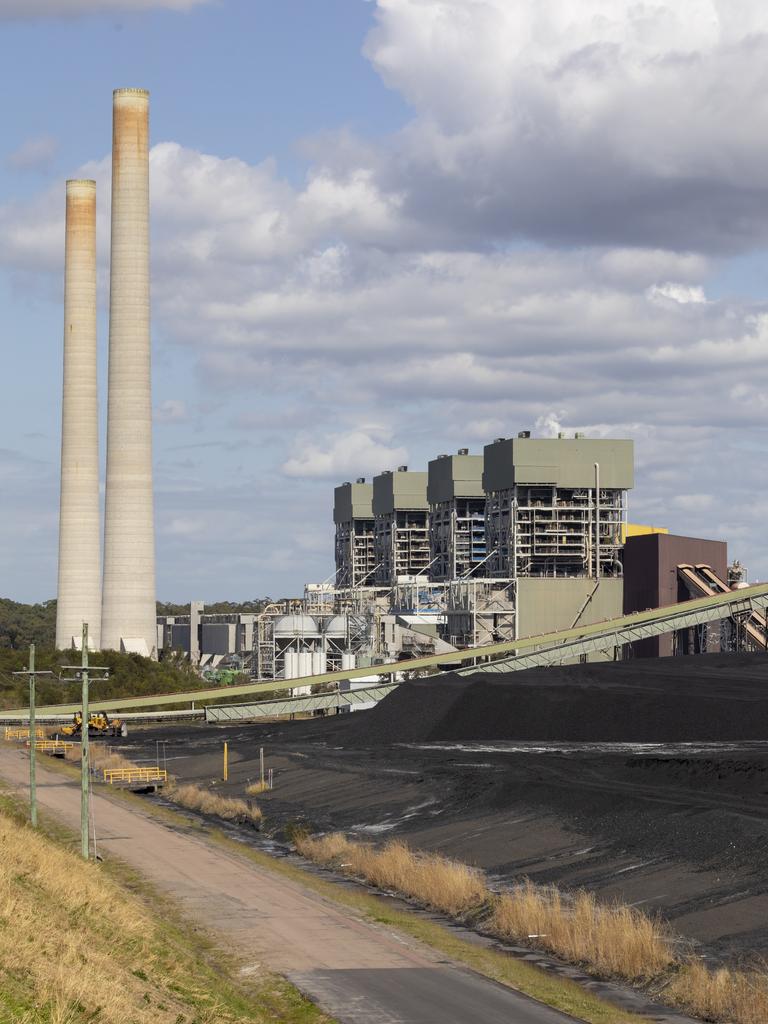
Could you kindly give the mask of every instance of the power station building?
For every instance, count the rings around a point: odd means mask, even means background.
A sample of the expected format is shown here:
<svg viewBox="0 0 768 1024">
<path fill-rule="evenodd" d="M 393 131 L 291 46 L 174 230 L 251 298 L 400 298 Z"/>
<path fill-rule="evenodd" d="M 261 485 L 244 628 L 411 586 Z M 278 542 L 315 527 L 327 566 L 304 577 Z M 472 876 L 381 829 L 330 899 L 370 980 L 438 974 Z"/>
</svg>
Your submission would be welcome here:
<svg viewBox="0 0 768 1024">
<path fill-rule="evenodd" d="M 374 548 L 376 564 L 376 581 L 379 585 L 393 586 L 407 577 L 426 575 L 430 565 L 429 522 L 429 506 L 427 496 L 427 473 L 408 471 L 408 466 L 400 466 L 395 472 L 386 471 L 373 478 Z"/>
<path fill-rule="evenodd" d="M 358 478 L 355 483 L 345 482 L 334 489 L 335 552 L 336 580 L 339 587 L 357 588 L 365 584 L 372 585 L 376 568 L 375 538 L 373 504 L 373 485 L 365 482 L 365 478 Z"/>
<path fill-rule="evenodd" d="M 446 581 L 470 576 L 481 568 L 487 558 L 485 516 L 486 500 L 483 485 L 483 456 L 469 454 L 468 449 L 460 449 L 457 455 L 441 455 L 428 463 L 427 498 L 430 510 L 429 521 L 430 549 L 430 576 L 433 581 Z"/>
<path fill-rule="evenodd" d="M 362 480 L 336 488 L 334 507 L 336 527 L 336 608 L 355 603 L 350 596 L 359 582 L 358 601 L 380 609 L 382 647 L 391 653 L 397 630 L 418 631 L 456 647 L 481 645 L 620 616 L 624 604 L 622 555 L 627 519 L 627 494 L 634 484 L 633 443 L 629 440 L 588 439 L 582 436 L 535 439 L 525 430 L 514 438 L 499 438 L 485 447 L 483 455 L 471 455 L 467 449 L 430 460 L 427 473 L 413 472 L 404 467 L 374 477 L 371 504 Z M 371 511 L 373 515 L 373 559 L 370 555 Z M 377 589 L 366 590 L 373 575 Z"/>
</svg>

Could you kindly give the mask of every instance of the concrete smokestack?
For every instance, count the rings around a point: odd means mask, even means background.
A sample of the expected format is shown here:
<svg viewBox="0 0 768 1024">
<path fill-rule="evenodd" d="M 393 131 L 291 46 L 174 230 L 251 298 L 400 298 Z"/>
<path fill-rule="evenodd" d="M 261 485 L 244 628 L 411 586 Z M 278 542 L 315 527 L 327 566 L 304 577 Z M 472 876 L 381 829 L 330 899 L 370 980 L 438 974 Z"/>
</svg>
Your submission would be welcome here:
<svg viewBox="0 0 768 1024">
<path fill-rule="evenodd" d="M 150 312 L 149 281 L 149 93 L 140 89 L 117 89 L 113 95 L 112 204 L 107 449 L 102 622 L 102 648 L 153 654 L 157 646 L 155 594 L 155 552 L 153 510 Z"/>
<path fill-rule="evenodd" d="M 58 589 L 56 635 L 56 648 L 67 649 L 81 640 L 83 622 L 89 623 L 89 637 L 95 650 L 99 647 L 101 611 L 97 366 L 96 255 L 96 182 L 91 180 L 68 180 L 66 186 L 65 275 L 64 300 L 64 343 Z"/>
</svg>

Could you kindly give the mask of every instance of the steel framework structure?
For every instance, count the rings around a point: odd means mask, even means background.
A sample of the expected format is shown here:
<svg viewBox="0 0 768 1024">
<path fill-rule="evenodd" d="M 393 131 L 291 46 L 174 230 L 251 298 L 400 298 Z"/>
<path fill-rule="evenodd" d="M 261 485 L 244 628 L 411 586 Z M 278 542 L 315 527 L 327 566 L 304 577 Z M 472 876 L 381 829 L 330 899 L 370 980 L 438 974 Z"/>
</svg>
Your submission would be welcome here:
<svg viewBox="0 0 768 1024">
<path fill-rule="evenodd" d="M 239 705 L 228 705 L 210 706 L 205 709 L 205 718 L 207 722 L 217 723 L 252 719 L 262 717 L 277 717 L 283 715 L 353 707 L 379 701 L 398 687 L 399 683 L 387 683 L 368 688 L 344 691 L 338 690 L 328 693 L 296 698 L 286 698 Z"/>
<path fill-rule="evenodd" d="M 616 649 L 636 640 L 727 618 L 768 611 L 768 583 L 751 587 L 624 616 L 593 624 L 582 625 L 566 630 L 409 660 L 326 673 L 302 678 L 302 685 L 321 685 L 368 676 L 373 672 L 380 676 L 391 676 L 422 669 L 430 669 L 436 672 L 467 662 L 474 662 L 473 671 L 487 671 L 497 666 L 501 672 L 577 659 L 590 651 Z M 114 711 L 145 707 L 156 707 L 205 702 L 272 691 L 289 690 L 296 687 L 298 681 L 271 680 L 177 693 L 148 695 L 93 701 L 91 711 Z M 79 703 L 39 707 L 38 714 L 73 714 L 79 707 Z M 0 721 L 23 719 L 27 709 L 15 709 L 0 713 Z"/>
</svg>

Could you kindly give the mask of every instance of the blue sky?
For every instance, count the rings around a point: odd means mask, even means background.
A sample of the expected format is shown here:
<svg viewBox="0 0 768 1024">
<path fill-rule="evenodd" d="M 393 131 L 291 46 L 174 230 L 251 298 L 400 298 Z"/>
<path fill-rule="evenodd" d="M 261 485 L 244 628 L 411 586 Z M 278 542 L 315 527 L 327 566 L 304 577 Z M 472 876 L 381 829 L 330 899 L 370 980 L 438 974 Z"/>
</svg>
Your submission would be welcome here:
<svg viewBox="0 0 768 1024">
<path fill-rule="evenodd" d="M 129 85 L 151 90 L 155 444 L 159 598 L 175 600 L 284 596 L 332 572 L 332 485 L 404 462 L 419 468 L 433 455 L 529 427 L 543 436 L 561 429 L 635 438 L 639 471 L 631 516 L 685 533 L 726 539 L 756 579 L 768 576 L 761 538 L 768 502 L 758 467 L 765 449 L 768 376 L 765 366 L 768 223 L 766 188 L 768 13 L 753 0 L 662 0 L 650 10 L 624 0 L 540 1 L 479 0 L 0 0 L 0 80 L 5 98 L 0 149 L 0 261 L 4 386 L 0 418 L 0 596 L 37 601 L 55 595 L 61 340 L 61 277 L 64 179 L 86 173 L 99 181 L 102 375 L 106 370 L 109 158 L 112 88 Z"/>
</svg>

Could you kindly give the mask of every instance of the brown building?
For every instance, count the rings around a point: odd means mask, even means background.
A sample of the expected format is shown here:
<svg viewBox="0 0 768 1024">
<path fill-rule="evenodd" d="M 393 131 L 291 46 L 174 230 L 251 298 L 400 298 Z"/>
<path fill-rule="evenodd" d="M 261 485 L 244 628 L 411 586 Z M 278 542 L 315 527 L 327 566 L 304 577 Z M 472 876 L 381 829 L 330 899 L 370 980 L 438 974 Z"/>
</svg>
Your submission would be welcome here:
<svg viewBox="0 0 768 1024">
<path fill-rule="evenodd" d="M 678 565 L 692 565 L 707 564 L 722 581 L 727 580 L 727 546 L 725 542 L 658 533 L 627 537 L 623 553 L 624 575 L 624 613 L 665 606 L 690 599 L 692 595 L 678 573 Z M 632 652 L 635 657 L 671 656 L 675 646 L 672 633 L 635 642 Z M 694 645 L 687 632 L 678 637 L 678 650 L 692 650 Z M 712 636 L 709 643 L 715 642 Z"/>
</svg>

